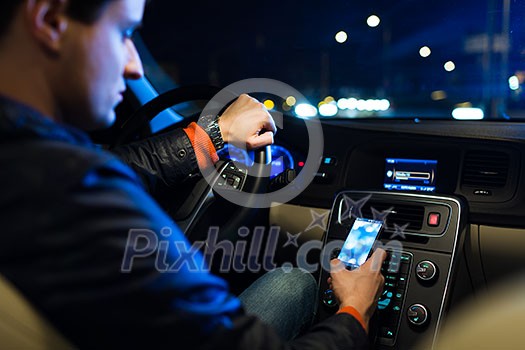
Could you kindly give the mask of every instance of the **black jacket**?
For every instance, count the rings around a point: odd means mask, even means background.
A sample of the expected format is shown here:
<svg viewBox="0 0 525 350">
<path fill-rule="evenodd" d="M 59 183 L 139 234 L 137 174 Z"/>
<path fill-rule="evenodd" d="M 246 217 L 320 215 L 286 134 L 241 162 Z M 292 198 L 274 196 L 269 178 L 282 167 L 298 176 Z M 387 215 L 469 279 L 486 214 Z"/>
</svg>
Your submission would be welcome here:
<svg viewBox="0 0 525 350">
<path fill-rule="evenodd" d="M 151 137 L 142 141 L 112 149 L 112 152 L 116 154 L 139 175 L 150 193 L 154 193 L 158 186 L 160 180 L 164 186 L 175 186 L 188 179 L 199 175 L 199 169 L 197 163 L 196 156 L 190 141 L 183 129 L 177 129 L 167 134 Z"/>
<path fill-rule="evenodd" d="M 29 108 L 5 99 L 0 99 L 0 224 L 1 230 L 0 253 L 0 271 L 72 342 L 82 348 L 148 348 L 269 349 L 294 348 L 309 349 L 364 348 L 368 346 L 366 334 L 356 319 L 347 314 L 339 314 L 315 326 L 304 336 L 288 344 L 283 343 L 271 328 L 253 317 L 245 315 L 238 299 L 229 293 L 227 283 L 197 265 L 197 269 L 184 265 L 175 273 L 161 273 L 155 268 L 158 263 L 156 254 L 134 260 L 131 272 L 123 272 L 123 258 L 130 247 L 129 235 L 132 228 L 155 234 L 161 240 L 160 231 L 170 228 L 170 242 L 177 242 L 187 249 L 189 244 L 176 226 L 145 191 L 141 182 L 134 172 L 113 155 L 93 146 L 85 133 L 50 121 Z M 129 162 L 166 182 L 178 181 L 196 169 L 195 157 L 189 141 L 181 130 L 171 134 L 124 148 L 121 152 Z M 166 258 L 171 263 L 182 257 L 181 252 L 171 246 Z M 198 254 L 192 257 L 199 263 L 203 258 Z"/>
</svg>

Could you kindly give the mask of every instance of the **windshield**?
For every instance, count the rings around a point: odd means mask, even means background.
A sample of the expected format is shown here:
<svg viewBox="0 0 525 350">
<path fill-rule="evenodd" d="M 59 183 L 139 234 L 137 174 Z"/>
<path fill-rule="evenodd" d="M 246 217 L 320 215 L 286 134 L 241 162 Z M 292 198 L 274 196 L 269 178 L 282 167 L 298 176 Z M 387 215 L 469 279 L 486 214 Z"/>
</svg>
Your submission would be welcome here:
<svg viewBox="0 0 525 350">
<path fill-rule="evenodd" d="M 423 1 L 419 0 L 311 1 L 285 1 L 233 2 L 200 1 L 191 6 L 169 1 L 153 1 L 148 7 L 140 37 L 164 73 L 154 70 L 150 64 L 146 64 L 147 75 L 161 91 L 177 85 L 208 84 L 223 87 L 240 80 L 250 78 L 271 78 L 287 83 L 302 93 L 316 109 L 320 116 L 338 118 L 394 117 L 477 119 L 525 119 L 525 99 L 523 90 L 525 78 L 525 3 L 521 0 L 469 0 Z M 267 107 L 296 112 L 295 100 L 281 101 L 270 96 L 265 99 Z"/>
</svg>

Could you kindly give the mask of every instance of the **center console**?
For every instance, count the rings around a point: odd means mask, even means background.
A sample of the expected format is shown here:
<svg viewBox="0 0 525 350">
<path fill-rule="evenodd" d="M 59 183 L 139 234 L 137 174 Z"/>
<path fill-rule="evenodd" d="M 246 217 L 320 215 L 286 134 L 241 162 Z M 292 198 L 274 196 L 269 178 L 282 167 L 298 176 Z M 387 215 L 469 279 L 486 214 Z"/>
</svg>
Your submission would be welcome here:
<svg viewBox="0 0 525 350">
<path fill-rule="evenodd" d="M 323 240 L 325 251 L 331 258 L 337 257 L 355 218 L 365 218 L 385 221 L 385 228 L 378 239 L 379 246 L 387 251 L 388 257 L 382 267 L 385 283 L 382 295 L 379 300 L 377 310 L 370 324 L 370 340 L 376 349 L 408 349 L 426 341 L 434 344 L 449 303 L 455 274 L 457 267 L 466 225 L 466 208 L 461 200 L 453 197 L 430 194 L 379 192 L 344 191 L 337 195 L 332 208 L 328 229 Z M 337 301 L 326 281 L 330 273 L 324 269 L 320 273 L 319 288 L 319 316 L 321 320 L 327 318 L 338 310 Z"/>
</svg>

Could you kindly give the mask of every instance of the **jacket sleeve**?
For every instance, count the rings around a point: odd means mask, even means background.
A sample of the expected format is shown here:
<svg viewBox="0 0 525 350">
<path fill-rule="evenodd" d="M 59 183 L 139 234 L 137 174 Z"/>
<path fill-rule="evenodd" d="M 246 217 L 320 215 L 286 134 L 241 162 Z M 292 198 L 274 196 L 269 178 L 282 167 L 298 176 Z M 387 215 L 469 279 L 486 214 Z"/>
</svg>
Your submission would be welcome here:
<svg viewBox="0 0 525 350">
<path fill-rule="evenodd" d="M 281 349 L 300 350 L 315 349 L 332 350 L 341 349 L 352 350 L 356 349 L 363 350 L 370 348 L 368 337 L 366 333 L 358 321 L 351 315 L 344 313 L 339 313 L 317 324 L 310 329 L 302 336 L 288 343 L 282 341 L 273 329 L 269 326 L 263 323 L 254 316 L 248 315 L 241 316 L 236 319 L 232 328 L 219 331 L 203 348 L 209 349 L 262 350 L 273 350 Z"/>
<path fill-rule="evenodd" d="M 149 192 L 154 194 L 159 181 L 168 186 L 173 187 L 188 179 L 199 175 L 199 170 L 196 155 L 190 139 L 184 129 L 176 129 L 176 130 L 126 145 L 117 147 L 111 150 L 133 169 L 140 177 Z"/>
<path fill-rule="evenodd" d="M 1 272 L 13 282 L 44 315 L 73 343 L 81 348 L 248 349 L 363 349 L 366 343 L 366 333 L 352 316 L 339 314 L 317 325 L 304 336 L 291 343 L 285 343 L 270 327 L 254 317 L 244 313 L 238 298 L 229 293 L 227 284 L 222 278 L 209 274 L 198 245 L 190 244 L 178 228 L 143 189 L 133 171 L 112 157 L 81 157 L 75 152 L 58 157 L 58 150 L 44 153 L 54 155 L 64 166 L 50 166 L 49 170 L 39 176 L 47 186 L 21 187 L 29 192 L 20 198 L 33 198 L 29 201 L 11 203 L 6 214 L 16 222 L 5 234 L 10 249 L 5 248 Z M 16 213 L 33 213 L 30 220 L 17 220 Z M 56 171 L 66 166 L 83 169 L 72 171 Z"/>
</svg>

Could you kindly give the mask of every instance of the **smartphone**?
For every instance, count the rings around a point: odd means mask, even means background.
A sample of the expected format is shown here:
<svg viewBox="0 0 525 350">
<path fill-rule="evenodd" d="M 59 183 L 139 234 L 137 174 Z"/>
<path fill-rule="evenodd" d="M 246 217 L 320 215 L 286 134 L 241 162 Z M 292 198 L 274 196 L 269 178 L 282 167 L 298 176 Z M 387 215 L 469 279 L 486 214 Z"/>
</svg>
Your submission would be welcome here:
<svg viewBox="0 0 525 350">
<path fill-rule="evenodd" d="M 355 269 L 363 264 L 371 254 L 372 249 L 375 242 L 382 230 L 384 225 L 383 221 L 367 219 L 365 218 L 356 218 L 344 243 L 338 256 L 338 259 L 342 261 L 349 269 Z"/>
</svg>

